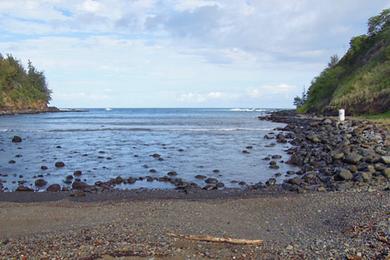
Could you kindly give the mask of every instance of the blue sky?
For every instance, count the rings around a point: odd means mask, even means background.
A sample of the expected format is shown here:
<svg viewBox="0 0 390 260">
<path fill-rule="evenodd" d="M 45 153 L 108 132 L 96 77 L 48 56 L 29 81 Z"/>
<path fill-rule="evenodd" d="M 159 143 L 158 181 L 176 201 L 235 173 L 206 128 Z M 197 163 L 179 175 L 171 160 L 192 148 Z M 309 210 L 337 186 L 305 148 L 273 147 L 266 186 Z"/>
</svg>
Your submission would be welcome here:
<svg viewBox="0 0 390 260">
<path fill-rule="evenodd" d="M 327 1 L 293 0 L 254 1 L 216 0 L 8 0 L 0 1 L 0 53 L 11 53 L 25 63 L 30 59 L 39 69 L 44 70 L 50 87 L 53 91 L 52 105 L 63 107 L 291 107 L 293 97 L 301 93 L 303 86 L 309 87 L 311 81 L 326 65 L 331 55 L 336 54 L 342 56 L 348 48 L 351 37 L 365 33 L 368 18 L 379 13 L 382 9 L 390 7 L 390 0 L 331 0 Z"/>
</svg>

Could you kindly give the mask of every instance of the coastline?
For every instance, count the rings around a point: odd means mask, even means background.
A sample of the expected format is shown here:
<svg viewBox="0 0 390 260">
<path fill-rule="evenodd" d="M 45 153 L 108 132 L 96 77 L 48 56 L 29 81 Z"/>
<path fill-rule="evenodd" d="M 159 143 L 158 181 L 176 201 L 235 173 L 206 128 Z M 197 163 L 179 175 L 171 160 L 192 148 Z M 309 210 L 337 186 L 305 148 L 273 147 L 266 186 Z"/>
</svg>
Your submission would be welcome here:
<svg viewBox="0 0 390 260">
<path fill-rule="evenodd" d="M 287 180 L 282 184 L 277 184 L 271 179 L 265 183 L 258 183 L 241 189 L 197 187 L 173 176 L 160 179 L 175 184 L 176 189 L 164 190 L 137 189 L 131 190 L 116 190 L 115 185 L 126 180 L 116 178 L 98 185 L 76 185 L 71 191 L 47 192 L 0 192 L 0 257 L 48 257 L 90 259 L 112 259 L 119 256 L 125 259 L 137 259 L 145 257 L 157 257 L 163 259 L 219 259 L 224 258 L 249 259 L 263 258 L 282 259 L 311 258 L 384 259 L 390 256 L 390 235 L 387 229 L 390 224 L 390 210 L 389 179 L 385 174 L 389 164 L 383 160 L 388 152 L 388 133 L 374 124 L 352 121 L 341 124 L 334 119 L 299 115 L 292 112 L 281 111 L 258 119 L 285 123 L 286 127 L 276 130 L 269 137 L 280 143 L 290 143 L 294 146 L 287 151 L 291 156 L 288 162 L 301 167 L 296 176 Z M 170 237 L 169 232 L 177 234 L 224 236 L 247 239 L 263 239 L 265 244 L 259 246 L 240 246 L 202 242 L 193 242 Z M 376 154 L 366 154 L 353 160 L 347 159 L 347 153 L 341 157 L 327 158 L 333 152 L 324 149 L 333 149 L 330 136 L 346 136 L 342 141 L 348 140 L 347 150 L 351 154 L 373 150 Z M 361 139 L 349 133 L 355 131 L 366 137 L 367 130 L 375 138 Z M 340 178 L 341 169 L 345 169 L 346 178 Z M 369 178 L 357 178 L 368 171 Z M 341 144 L 335 142 L 336 149 Z"/>
<path fill-rule="evenodd" d="M 86 112 L 89 110 L 79 109 L 60 109 L 56 107 L 52 106 L 51 106 L 44 109 L 31 109 L 11 110 L 0 110 L 0 116 L 18 115 L 25 114 L 33 114 L 50 113 L 69 112 Z"/>
</svg>

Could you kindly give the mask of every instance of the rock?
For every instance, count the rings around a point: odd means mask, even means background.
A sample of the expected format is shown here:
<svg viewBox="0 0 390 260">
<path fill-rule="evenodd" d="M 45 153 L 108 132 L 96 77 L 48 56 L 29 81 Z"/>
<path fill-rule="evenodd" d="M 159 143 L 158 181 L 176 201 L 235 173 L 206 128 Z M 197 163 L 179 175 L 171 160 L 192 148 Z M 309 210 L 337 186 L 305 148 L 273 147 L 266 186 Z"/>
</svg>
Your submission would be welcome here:
<svg viewBox="0 0 390 260">
<path fill-rule="evenodd" d="M 388 179 L 390 179 L 390 168 L 387 168 L 383 170 L 383 175 Z"/>
<path fill-rule="evenodd" d="M 245 154 L 249 154 L 250 152 L 246 150 L 243 150 L 242 153 Z"/>
<path fill-rule="evenodd" d="M 277 165 L 277 162 L 275 161 L 271 161 L 270 160 L 269 165 Z"/>
<path fill-rule="evenodd" d="M 259 182 L 253 185 L 252 186 L 253 189 L 262 189 L 266 186 L 261 182 Z"/>
<path fill-rule="evenodd" d="M 264 139 L 269 139 L 267 140 L 274 139 L 274 136 L 270 135 L 267 135 L 267 133 L 264 137 Z"/>
<path fill-rule="evenodd" d="M 149 172 L 151 173 L 155 173 L 158 172 L 154 169 L 150 169 Z"/>
<path fill-rule="evenodd" d="M 275 159 L 280 159 L 283 157 L 280 155 L 272 155 L 272 157 L 270 158 Z"/>
<path fill-rule="evenodd" d="M 253 146 L 246 146 L 246 149 L 253 149 Z"/>
<path fill-rule="evenodd" d="M 307 139 L 314 143 L 320 143 L 321 141 L 317 135 L 311 134 L 313 135 L 309 135 L 305 138 Z"/>
<path fill-rule="evenodd" d="M 178 175 L 175 171 L 171 171 L 166 174 L 169 176 L 177 176 Z"/>
<path fill-rule="evenodd" d="M 11 164 L 15 164 L 17 162 L 15 160 L 11 160 L 7 163 Z"/>
<path fill-rule="evenodd" d="M 290 179 L 287 181 L 287 183 L 295 185 L 299 185 L 303 183 L 303 180 L 301 178 L 297 177 Z"/>
<path fill-rule="evenodd" d="M 51 192 L 57 192 L 61 191 L 61 186 L 58 184 L 53 184 L 49 186 L 48 187 L 46 190 L 46 191 Z"/>
<path fill-rule="evenodd" d="M 344 153 L 340 152 L 333 152 L 332 155 L 331 155 L 334 160 L 342 160 L 344 157 L 345 156 Z"/>
<path fill-rule="evenodd" d="M 271 178 L 267 180 L 265 184 L 268 186 L 274 186 L 276 183 L 276 179 L 275 178 Z"/>
<path fill-rule="evenodd" d="M 74 171 L 73 175 L 77 177 L 80 177 L 82 175 L 82 171 L 78 170 Z"/>
<path fill-rule="evenodd" d="M 130 177 L 127 179 L 127 183 L 129 184 L 133 184 L 138 180 L 136 178 Z"/>
<path fill-rule="evenodd" d="M 42 187 L 46 185 L 47 183 L 47 181 L 43 179 L 38 179 L 36 180 L 35 181 L 35 186 L 38 187 Z"/>
<path fill-rule="evenodd" d="M 28 187 L 21 185 L 17 187 L 16 191 L 19 192 L 33 192 L 34 190 Z"/>
<path fill-rule="evenodd" d="M 225 183 L 219 182 L 216 184 L 217 189 L 218 188 L 224 188 L 225 185 L 223 184 Z"/>
<path fill-rule="evenodd" d="M 84 190 L 90 187 L 89 186 L 89 185 L 84 182 L 78 181 L 76 181 L 72 183 L 72 189 L 75 190 Z"/>
<path fill-rule="evenodd" d="M 382 156 L 381 159 L 382 162 L 388 165 L 390 165 L 390 156 Z"/>
<path fill-rule="evenodd" d="M 381 171 L 385 170 L 386 167 L 383 165 L 385 164 L 377 163 L 374 165 L 374 169 L 377 171 Z"/>
<path fill-rule="evenodd" d="M 356 153 L 352 153 L 348 154 L 344 160 L 344 162 L 351 164 L 357 164 L 363 157 Z"/>
<path fill-rule="evenodd" d="M 196 179 L 203 180 L 207 178 L 207 176 L 203 175 L 196 175 L 195 177 Z"/>
<path fill-rule="evenodd" d="M 208 184 L 201 189 L 206 190 L 208 191 L 217 189 L 217 186 L 214 184 Z"/>
<path fill-rule="evenodd" d="M 352 173 L 348 170 L 347 169 L 344 169 L 340 170 L 340 171 L 337 176 L 338 178 L 338 180 L 342 180 L 343 181 L 347 180 L 351 180 L 353 177 Z"/>
<path fill-rule="evenodd" d="M 42 171 L 43 170 L 47 170 L 48 168 L 48 167 L 43 165 L 43 166 L 40 167 Z"/>
<path fill-rule="evenodd" d="M 14 143 L 18 143 L 22 142 L 22 138 L 19 136 L 15 136 L 12 138 L 12 142 Z"/>
<path fill-rule="evenodd" d="M 322 122 L 322 124 L 327 125 L 331 125 L 332 124 L 332 120 L 328 118 L 326 120 L 325 118 Z"/>
<path fill-rule="evenodd" d="M 122 184 L 124 181 L 124 179 L 120 176 L 119 176 L 112 180 L 112 183 L 116 185 Z"/>
<path fill-rule="evenodd" d="M 361 174 L 362 180 L 366 182 L 370 181 L 372 177 L 372 173 L 370 172 L 362 172 Z"/>
<path fill-rule="evenodd" d="M 218 182 L 218 180 L 214 178 L 208 178 L 204 181 L 208 184 L 217 184 Z"/>
<path fill-rule="evenodd" d="M 245 186 L 246 184 L 246 182 L 242 181 L 241 181 L 237 183 L 241 186 Z"/>
<path fill-rule="evenodd" d="M 277 142 L 280 143 L 287 143 L 287 141 L 284 135 L 280 133 L 280 135 L 279 133 L 276 137 Z"/>
<path fill-rule="evenodd" d="M 153 154 L 150 156 L 157 159 L 161 157 L 161 155 L 157 153 Z"/>
<path fill-rule="evenodd" d="M 326 188 L 321 186 L 322 187 L 318 187 L 317 191 L 322 192 L 326 192 L 327 191 Z"/>
<path fill-rule="evenodd" d="M 58 168 L 63 168 L 65 165 L 65 163 L 61 161 L 59 161 L 55 163 L 55 167 Z"/>
</svg>

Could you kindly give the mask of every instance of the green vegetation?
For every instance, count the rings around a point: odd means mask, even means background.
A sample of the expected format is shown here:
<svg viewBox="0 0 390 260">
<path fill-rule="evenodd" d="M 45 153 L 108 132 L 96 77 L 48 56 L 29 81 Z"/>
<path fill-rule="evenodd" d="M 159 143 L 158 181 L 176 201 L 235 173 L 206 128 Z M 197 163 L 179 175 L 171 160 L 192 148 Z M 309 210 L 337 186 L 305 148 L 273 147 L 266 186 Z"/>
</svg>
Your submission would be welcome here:
<svg viewBox="0 0 390 260">
<path fill-rule="evenodd" d="M 45 110 L 50 99 L 51 91 L 48 89 L 45 77 L 43 73 L 35 68 L 29 60 L 27 68 L 24 68 L 20 61 L 16 60 L 13 56 L 9 55 L 3 57 L 0 53 L 0 110 L 14 111 L 30 109 L 35 110 Z"/>
<path fill-rule="evenodd" d="M 390 9 L 386 9 L 377 16 L 370 18 L 368 24 L 368 34 L 359 36 L 353 38 L 350 43 L 350 49 L 339 61 L 337 56 L 332 56 L 327 68 L 317 77 L 313 80 L 307 94 L 307 100 L 297 107 L 299 112 L 333 113 L 340 108 L 345 108 L 347 113 L 355 115 L 364 114 L 388 114 L 390 110 Z"/>
</svg>

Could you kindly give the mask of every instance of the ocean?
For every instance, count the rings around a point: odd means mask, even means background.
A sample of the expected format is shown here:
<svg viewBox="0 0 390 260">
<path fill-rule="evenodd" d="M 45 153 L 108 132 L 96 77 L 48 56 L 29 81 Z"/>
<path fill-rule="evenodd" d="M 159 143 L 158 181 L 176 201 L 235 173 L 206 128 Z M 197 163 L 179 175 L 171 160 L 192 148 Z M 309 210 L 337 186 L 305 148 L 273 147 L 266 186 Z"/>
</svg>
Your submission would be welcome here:
<svg viewBox="0 0 390 260">
<path fill-rule="evenodd" d="M 0 117 L 0 180 L 8 190 L 15 190 L 20 180 L 24 185 L 34 187 L 35 178 L 42 177 L 50 184 L 56 183 L 66 186 L 63 181 L 67 175 L 72 175 L 75 170 L 82 171 L 81 180 L 93 185 L 96 181 L 105 181 L 119 176 L 123 178 L 148 176 L 157 177 L 165 176 L 169 171 L 175 171 L 180 178 L 203 186 L 205 181 L 196 179 L 196 174 L 215 178 L 224 183 L 226 187 L 241 187 L 238 182 L 253 184 L 260 181 L 264 182 L 278 173 L 283 173 L 276 180 L 283 181 L 286 171 L 295 169 L 284 163 L 279 163 L 280 169 L 274 170 L 269 168 L 269 162 L 262 159 L 270 155 L 282 155 L 281 162 L 289 159 L 285 151 L 290 146 L 286 144 L 279 144 L 269 147 L 275 140 L 264 139 L 264 135 L 283 125 L 278 123 L 258 120 L 258 116 L 270 113 L 271 109 L 151 109 L 90 109 L 85 112 L 47 113 L 43 114 L 6 116 Z M 169 183 L 138 181 L 134 184 L 119 185 L 119 189 L 149 188 L 167 189 L 175 187 Z M 17 144 L 10 142 L 14 135 L 22 136 L 23 141 Z M 65 167 L 59 169 L 54 166 L 57 161 L 65 162 Z M 40 166 L 47 166 L 48 170 L 42 170 Z M 151 156 L 158 153 L 161 159 Z M 242 153 L 245 149 L 250 153 Z"/>
</svg>

